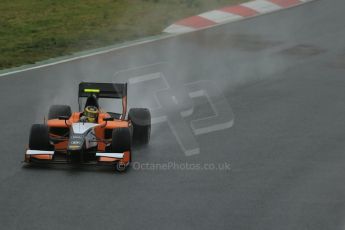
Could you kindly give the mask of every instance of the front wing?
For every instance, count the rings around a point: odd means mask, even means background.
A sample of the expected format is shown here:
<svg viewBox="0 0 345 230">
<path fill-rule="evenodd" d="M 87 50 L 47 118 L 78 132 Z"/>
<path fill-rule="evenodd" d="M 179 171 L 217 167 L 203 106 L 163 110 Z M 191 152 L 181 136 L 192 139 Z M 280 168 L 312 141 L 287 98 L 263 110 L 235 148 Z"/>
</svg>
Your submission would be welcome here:
<svg viewBox="0 0 345 230">
<path fill-rule="evenodd" d="M 25 162 L 29 163 L 32 162 L 38 163 L 65 164 L 71 163 L 72 162 L 68 159 L 66 154 L 59 154 L 59 152 L 53 151 L 31 150 L 27 150 L 25 153 Z M 127 164 L 129 163 L 130 155 L 129 157 L 130 151 L 125 151 L 127 152 L 120 153 L 98 152 L 95 153 L 96 159 L 98 159 L 94 161 L 82 162 L 79 164 L 88 164 L 86 165 L 94 164 L 92 165 L 99 164 L 111 164 L 120 162 L 121 163 Z"/>
</svg>

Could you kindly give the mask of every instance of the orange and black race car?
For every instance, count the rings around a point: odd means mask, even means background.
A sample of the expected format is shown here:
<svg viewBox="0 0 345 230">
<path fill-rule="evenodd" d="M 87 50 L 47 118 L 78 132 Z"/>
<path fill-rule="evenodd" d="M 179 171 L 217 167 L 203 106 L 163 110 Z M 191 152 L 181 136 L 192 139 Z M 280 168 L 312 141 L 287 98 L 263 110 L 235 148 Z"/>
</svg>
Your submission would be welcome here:
<svg viewBox="0 0 345 230">
<path fill-rule="evenodd" d="M 79 112 L 72 113 L 70 106 L 64 105 L 54 105 L 50 107 L 48 118 L 43 124 L 34 124 L 31 128 L 29 140 L 29 146 L 25 154 L 25 162 L 30 163 L 63 163 L 92 164 L 109 165 L 114 166 L 117 171 L 124 171 L 129 166 L 131 159 L 131 143 L 148 144 L 150 139 L 151 123 L 151 117 L 149 109 L 139 108 L 134 108 L 130 109 L 127 116 L 127 84 L 117 83 L 91 83 L 83 82 L 79 84 L 79 94 L 78 96 Z M 100 101 L 107 99 L 122 99 L 122 109 L 121 113 L 106 112 L 100 106 Z"/>
</svg>

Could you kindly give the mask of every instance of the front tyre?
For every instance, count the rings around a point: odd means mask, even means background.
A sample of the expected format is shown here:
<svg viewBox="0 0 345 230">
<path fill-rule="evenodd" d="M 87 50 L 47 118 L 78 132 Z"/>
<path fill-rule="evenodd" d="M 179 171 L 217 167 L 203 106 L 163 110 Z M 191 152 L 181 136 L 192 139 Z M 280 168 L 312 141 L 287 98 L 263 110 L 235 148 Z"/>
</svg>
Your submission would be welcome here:
<svg viewBox="0 0 345 230">
<path fill-rule="evenodd" d="M 122 172 L 126 171 L 128 167 L 131 160 L 131 136 L 129 128 L 115 128 L 112 133 L 112 138 L 111 151 L 115 153 L 125 153 L 130 155 L 126 155 L 126 157 L 120 161 L 116 163 L 115 167 L 115 171 Z"/>
<path fill-rule="evenodd" d="M 50 143 L 49 138 L 49 133 L 48 128 L 46 125 L 40 124 L 33 124 L 30 131 L 29 142 L 29 149 L 34 150 L 38 150 L 49 151 L 53 149 L 53 147 Z"/>
<path fill-rule="evenodd" d="M 131 147 L 131 141 L 130 130 L 127 128 L 114 128 L 112 134 L 112 143 L 111 148 L 112 152 L 118 153 L 122 153 L 126 151 L 130 151 Z"/>
</svg>

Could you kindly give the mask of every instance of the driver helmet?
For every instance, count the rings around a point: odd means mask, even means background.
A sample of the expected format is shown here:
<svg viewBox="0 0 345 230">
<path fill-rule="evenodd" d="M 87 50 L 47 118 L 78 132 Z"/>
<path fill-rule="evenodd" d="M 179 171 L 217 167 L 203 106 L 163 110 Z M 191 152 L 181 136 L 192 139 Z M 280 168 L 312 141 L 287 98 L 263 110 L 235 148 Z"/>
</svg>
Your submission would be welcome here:
<svg viewBox="0 0 345 230">
<path fill-rule="evenodd" d="M 86 107 L 85 107 L 83 115 L 86 117 L 87 122 L 91 122 L 92 123 L 96 122 L 96 120 L 98 117 L 99 111 L 97 107 L 95 106 L 88 106 Z"/>
</svg>

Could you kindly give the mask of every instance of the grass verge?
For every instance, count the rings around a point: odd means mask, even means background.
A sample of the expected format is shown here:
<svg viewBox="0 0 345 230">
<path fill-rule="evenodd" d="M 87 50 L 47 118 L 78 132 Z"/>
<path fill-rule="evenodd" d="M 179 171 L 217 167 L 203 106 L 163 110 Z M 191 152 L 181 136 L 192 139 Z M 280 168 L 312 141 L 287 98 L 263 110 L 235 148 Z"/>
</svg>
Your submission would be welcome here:
<svg viewBox="0 0 345 230">
<path fill-rule="evenodd" d="M 2 0 L 0 6 L 0 69 L 14 67 L 68 54 L 88 49 L 92 49 L 149 36 L 160 34 L 163 29 L 177 20 L 209 10 L 246 1 L 247 0 L 126 0 L 30 0 Z"/>
</svg>

